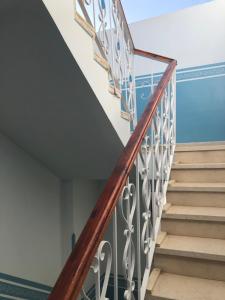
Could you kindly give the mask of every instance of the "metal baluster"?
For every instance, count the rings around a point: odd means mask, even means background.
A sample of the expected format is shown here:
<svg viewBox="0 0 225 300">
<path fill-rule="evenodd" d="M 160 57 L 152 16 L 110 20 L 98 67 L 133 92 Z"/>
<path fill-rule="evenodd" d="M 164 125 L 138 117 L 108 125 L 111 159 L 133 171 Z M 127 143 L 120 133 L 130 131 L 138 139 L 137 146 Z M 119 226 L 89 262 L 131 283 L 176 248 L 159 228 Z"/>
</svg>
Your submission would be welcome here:
<svg viewBox="0 0 225 300">
<path fill-rule="evenodd" d="M 154 130 L 154 126 L 152 123 L 150 130 L 151 134 L 151 138 L 152 152 L 153 153 L 152 158 L 152 165 L 151 169 L 152 169 L 151 175 L 152 183 L 151 181 L 152 187 L 152 210 L 153 218 L 152 216 L 153 228 L 153 240 L 156 240 L 155 226 L 157 215 L 156 205 L 155 188 L 155 142 L 154 144 L 155 137 Z"/>
<path fill-rule="evenodd" d="M 172 122 L 172 97 L 171 80 L 168 84 L 167 91 L 168 89 L 168 100 L 167 98 L 168 106 L 168 116 L 167 125 L 169 134 L 167 143 L 168 145 L 168 168 L 170 165 L 170 160 L 172 152 L 172 148 L 171 146 L 173 133 L 172 130 L 173 127 Z"/>
<path fill-rule="evenodd" d="M 117 235 L 118 231 L 117 224 L 117 209 L 116 207 L 113 216 L 113 255 L 114 273 L 114 278 L 113 276 L 114 284 L 114 300 L 118 300 L 118 248 L 117 243 L 118 239 Z"/>
<path fill-rule="evenodd" d="M 152 67 L 151 78 L 151 95 L 153 95 L 154 89 L 154 76 L 153 69 Z"/>
<path fill-rule="evenodd" d="M 110 277 L 112 261 L 112 251 L 110 243 L 107 241 L 102 241 L 99 246 L 92 265 L 91 267 L 93 270 L 95 274 L 96 288 L 96 300 L 105 300 L 106 298 L 106 294 L 109 281 Z M 104 278 L 103 283 L 101 289 L 101 263 L 106 259 L 107 259 L 106 264 L 106 268 L 104 274 Z"/>
<path fill-rule="evenodd" d="M 131 129 L 134 130 L 136 126 L 138 121 L 137 116 L 137 102 L 136 89 L 136 85 L 135 68 L 135 63 L 134 54 L 133 56 L 133 62 L 132 73 L 133 87 L 133 91 L 134 95 L 133 93 L 134 101 L 134 116 L 133 123 L 131 125 Z"/>
<path fill-rule="evenodd" d="M 138 300 L 142 299 L 141 298 L 141 228 L 140 219 L 141 215 L 140 202 L 140 182 L 139 178 L 140 178 L 139 172 L 141 171 L 140 168 L 139 159 L 140 161 L 139 154 L 136 160 L 136 191 L 137 207 L 136 211 L 137 229 L 137 276 Z"/>
<path fill-rule="evenodd" d="M 156 112 L 155 119 L 154 117 L 155 123 L 155 141 L 156 139 L 155 146 L 155 170 L 156 184 L 155 189 L 157 209 L 157 217 L 159 217 L 160 213 L 160 172 L 161 168 L 160 151 L 160 139 L 161 127 L 159 107 L 157 107 Z"/>
<path fill-rule="evenodd" d="M 160 175 L 160 188 L 161 192 L 160 201 L 160 207 L 161 209 L 163 198 L 162 200 L 163 196 L 164 176 L 164 160 L 163 162 L 164 155 L 164 106 L 166 95 L 165 93 L 161 100 L 160 105 L 160 122 L 161 126 L 160 139 L 160 158 L 161 162 Z"/>
<path fill-rule="evenodd" d="M 144 211 L 142 215 L 144 219 L 144 223 L 142 231 L 142 250 L 144 254 L 146 257 L 146 268 L 150 268 L 150 264 L 148 254 L 150 250 L 151 242 L 152 238 L 151 211 L 151 197 L 152 191 L 150 175 L 150 170 L 151 164 L 150 166 L 152 155 L 152 151 L 150 141 L 150 137 L 146 135 L 142 148 L 142 158 L 143 162 L 142 177 L 143 181 L 142 186 L 142 200 L 144 207 Z"/>
<path fill-rule="evenodd" d="M 133 280 L 134 271 L 135 263 L 135 251 L 134 244 L 132 238 L 134 231 L 134 227 L 132 223 L 136 208 L 136 190 L 133 184 L 128 183 L 124 188 L 120 200 L 120 210 L 125 226 L 124 234 L 126 239 L 125 241 L 125 245 L 123 253 L 123 260 L 122 264 L 124 276 L 127 284 L 127 288 L 124 293 L 124 298 L 127 300 L 135 299 L 134 298 L 133 292 L 135 287 L 135 283 Z M 125 206 L 128 211 L 124 211 L 124 200 L 125 202 Z"/>
<path fill-rule="evenodd" d="M 170 105 L 170 94 L 169 90 L 166 89 L 164 95 L 163 103 L 164 103 L 163 123 L 163 127 L 164 147 L 163 166 L 163 177 L 164 175 L 163 184 L 163 197 L 164 203 L 165 205 L 166 187 L 166 182 L 167 182 L 169 178 L 168 179 L 169 174 L 168 170 L 170 159 L 170 155 L 169 151 L 170 145 L 169 147 L 170 135 L 170 113 L 169 109 Z"/>
<path fill-rule="evenodd" d="M 96 10 L 95 5 L 95 0 L 92 0 L 93 4 L 92 6 L 93 14 L 93 26 L 95 29 L 96 32 L 96 18 L 95 14 Z"/>
<path fill-rule="evenodd" d="M 174 129 L 173 132 L 174 130 L 173 144 L 174 142 L 173 147 L 173 153 L 175 148 L 176 142 L 176 70 L 175 68 L 174 73 L 172 78 L 173 86 L 173 125 Z"/>
<path fill-rule="evenodd" d="M 113 87 L 115 88 L 114 76 L 114 72 L 115 66 L 114 67 L 115 56 L 114 51 L 113 51 L 115 46 L 114 43 L 114 35 L 113 22 L 112 17 L 113 7 L 112 0 L 109 0 L 109 15 L 110 29 L 111 45 L 110 50 L 111 66 L 112 77 L 111 79 L 113 82 Z"/>
</svg>

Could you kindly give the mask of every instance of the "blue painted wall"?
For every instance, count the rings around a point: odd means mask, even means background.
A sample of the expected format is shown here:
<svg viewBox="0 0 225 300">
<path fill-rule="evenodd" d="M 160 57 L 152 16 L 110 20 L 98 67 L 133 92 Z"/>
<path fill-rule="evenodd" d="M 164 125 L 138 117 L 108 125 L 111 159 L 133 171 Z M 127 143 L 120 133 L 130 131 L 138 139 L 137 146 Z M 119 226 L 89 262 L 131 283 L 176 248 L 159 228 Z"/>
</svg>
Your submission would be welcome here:
<svg viewBox="0 0 225 300">
<path fill-rule="evenodd" d="M 13 276 L 4 273 L 0 273 L 0 300 L 16 300 L 20 299 L 39 300 L 47 300 L 48 297 L 52 289 L 51 287 L 43 284 L 38 283 L 28 280 Z"/>
<path fill-rule="evenodd" d="M 225 63 L 201 66 L 193 68 L 181 69 L 177 71 L 177 142 L 195 142 L 218 141 L 225 141 Z M 139 118 L 149 100 L 150 90 L 150 77 L 148 76 L 138 77 L 136 81 L 137 104 L 138 116 Z M 155 85 L 160 79 L 160 75 L 156 74 L 154 78 Z"/>
</svg>

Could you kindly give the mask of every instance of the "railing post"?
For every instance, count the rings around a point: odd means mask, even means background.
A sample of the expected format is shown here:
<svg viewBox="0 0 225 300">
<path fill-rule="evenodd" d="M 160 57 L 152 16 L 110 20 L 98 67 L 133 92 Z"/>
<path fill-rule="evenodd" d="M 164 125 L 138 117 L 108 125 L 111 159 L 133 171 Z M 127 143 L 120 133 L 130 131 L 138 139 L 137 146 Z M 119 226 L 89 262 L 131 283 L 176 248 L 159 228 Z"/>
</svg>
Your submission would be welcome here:
<svg viewBox="0 0 225 300">
<path fill-rule="evenodd" d="M 117 207 L 115 207 L 115 210 L 113 216 L 113 260 L 114 272 L 113 276 L 114 288 L 114 300 L 118 300 L 118 247 L 117 242 L 118 238 L 117 234 L 118 230 L 117 223 Z"/>
<path fill-rule="evenodd" d="M 140 160 L 139 156 L 138 154 L 136 161 L 136 193 L 137 203 L 136 216 L 137 228 L 136 232 L 137 236 L 137 278 L 138 300 L 142 299 L 141 298 L 141 227 L 140 220 L 141 216 L 140 201 L 140 181 L 139 183 L 140 174 L 139 174 L 141 171 L 139 162 Z"/>
</svg>

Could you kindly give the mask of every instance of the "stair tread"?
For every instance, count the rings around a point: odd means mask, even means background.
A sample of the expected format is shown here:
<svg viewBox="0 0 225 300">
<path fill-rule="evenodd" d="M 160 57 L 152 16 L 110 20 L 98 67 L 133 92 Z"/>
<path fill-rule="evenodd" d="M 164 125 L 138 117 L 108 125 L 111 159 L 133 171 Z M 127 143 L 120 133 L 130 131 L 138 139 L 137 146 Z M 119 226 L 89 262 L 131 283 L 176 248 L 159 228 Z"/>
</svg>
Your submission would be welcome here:
<svg viewBox="0 0 225 300">
<path fill-rule="evenodd" d="M 221 182 L 210 183 L 206 182 L 171 182 L 168 187 L 168 191 L 196 191 L 215 192 L 225 192 L 225 183 Z"/>
<path fill-rule="evenodd" d="M 195 220 L 214 221 L 225 222 L 225 208 L 219 207 L 208 207 L 188 206 L 183 206 L 173 205 L 169 207 L 169 209 L 164 213 L 163 217 L 166 218 L 188 219 Z"/>
<path fill-rule="evenodd" d="M 187 257 L 207 259 L 212 260 L 225 261 L 225 240 L 219 239 L 206 238 L 198 237 L 180 236 L 172 235 L 167 235 L 159 247 L 156 248 L 156 253 L 163 254 L 183 256 Z"/>
<path fill-rule="evenodd" d="M 222 281 L 203 279 L 195 277 L 186 276 L 167 273 L 162 272 L 158 278 L 156 282 L 152 291 L 152 296 L 159 297 L 163 299 L 184 300 L 220 300 L 224 299 L 225 291 L 225 282 Z"/>
<path fill-rule="evenodd" d="M 175 169 L 224 169 L 225 167 L 225 163 L 173 163 L 172 168 Z"/>
<path fill-rule="evenodd" d="M 176 147 L 175 151 L 178 152 L 183 152 L 206 151 L 210 151 L 225 150 L 225 143 L 223 142 L 216 142 L 214 143 L 193 143 L 181 144 L 177 144 Z"/>
</svg>

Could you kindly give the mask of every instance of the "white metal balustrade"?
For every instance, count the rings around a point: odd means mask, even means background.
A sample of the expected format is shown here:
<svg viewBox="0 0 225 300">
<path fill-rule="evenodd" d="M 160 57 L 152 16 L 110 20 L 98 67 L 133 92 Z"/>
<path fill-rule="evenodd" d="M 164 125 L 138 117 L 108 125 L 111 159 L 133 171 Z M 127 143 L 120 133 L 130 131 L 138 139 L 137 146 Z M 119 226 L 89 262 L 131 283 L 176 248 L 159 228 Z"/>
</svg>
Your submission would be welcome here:
<svg viewBox="0 0 225 300">
<path fill-rule="evenodd" d="M 123 299 L 144 299 L 146 290 L 158 231 L 163 207 L 166 202 L 166 193 L 175 146 L 176 136 L 176 78 L 175 71 L 170 81 L 156 110 L 156 113 L 144 139 L 139 153 L 134 166 L 136 177 L 132 174 L 124 187 L 120 198 L 114 212 L 113 223 L 112 241 L 103 240 L 100 244 L 98 250 L 90 271 L 95 273 L 96 281 L 95 280 L 96 299 L 107 299 L 107 287 L 111 275 L 113 279 L 114 291 L 112 299 L 118 300 L 118 279 L 122 273 L 125 282 Z M 123 235 L 118 229 L 118 221 L 123 227 Z M 118 259 L 118 251 L 124 253 Z M 106 262 L 101 269 L 101 265 L 105 259 Z M 123 244 L 123 250 L 118 246 Z M 85 299 L 90 299 L 85 293 Z M 104 279 L 102 284 L 101 279 L 102 275 Z M 133 291 L 136 290 L 136 298 Z"/>
<path fill-rule="evenodd" d="M 133 133 L 117 164 L 84 229 L 53 290 L 50 300 L 68 300 L 77 299 L 78 293 L 80 299 L 113 300 L 125 299 L 130 300 L 135 299 L 144 300 L 153 257 L 163 207 L 166 202 L 166 194 L 173 158 L 176 141 L 176 61 L 162 56 L 135 49 L 120 0 L 75 0 L 75 10 L 97 33 L 94 39 L 95 47 L 110 66 L 109 70 L 110 82 L 118 93 L 123 94 L 128 111 L 131 116 L 130 120 Z M 168 65 L 157 86 L 154 85 L 153 75 L 152 77 L 151 93 L 147 107 L 140 120 L 137 120 L 136 104 L 134 56 L 142 56 L 147 62 L 155 60 Z M 90 268 L 86 284 L 83 279 L 86 275 L 88 265 Z M 85 259 L 81 256 L 85 252 Z M 107 207 L 109 202 L 112 207 Z M 105 220 L 101 217 L 105 214 Z M 84 250 L 87 245 L 88 251 Z"/>
<path fill-rule="evenodd" d="M 122 97 L 123 103 L 122 103 L 124 110 L 130 114 L 130 118 L 133 119 L 135 111 L 135 89 L 134 66 L 134 47 L 133 43 L 126 20 L 124 17 L 123 10 L 120 1 L 114 0 L 75 0 L 75 13 L 84 18 L 87 23 L 92 27 L 96 33 L 94 40 L 94 47 L 96 54 L 105 59 L 109 65 L 109 79 L 111 87 L 118 96 Z M 126 92 L 122 94 L 122 89 L 126 91 Z"/>
</svg>

